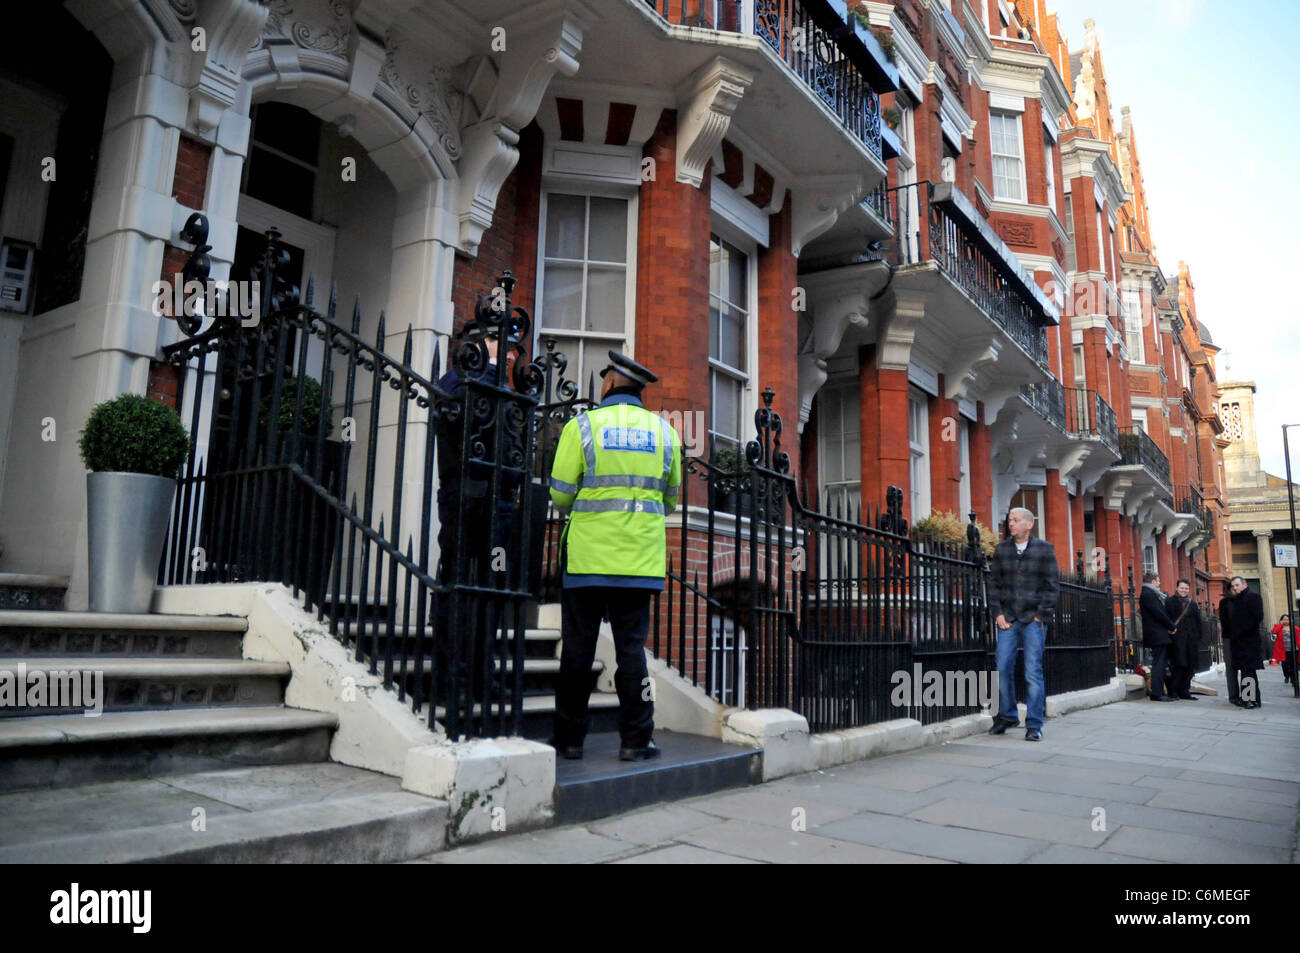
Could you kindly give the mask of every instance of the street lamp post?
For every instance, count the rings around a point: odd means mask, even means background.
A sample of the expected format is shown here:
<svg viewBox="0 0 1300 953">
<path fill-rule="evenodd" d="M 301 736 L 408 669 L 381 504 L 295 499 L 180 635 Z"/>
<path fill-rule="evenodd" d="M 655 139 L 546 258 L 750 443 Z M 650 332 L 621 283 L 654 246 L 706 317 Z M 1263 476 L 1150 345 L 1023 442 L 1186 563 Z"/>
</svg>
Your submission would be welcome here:
<svg viewBox="0 0 1300 953">
<path fill-rule="evenodd" d="M 1291 667 L 1293 688 L 1295 697 L 1300 697 L 1300 669 L 1297 664 L 1300 647 L 1294 637 L 1294 626 L 1300 604 L 1300 599 L 1296 598 L 1295 590 L 1290 589 L 1290 581 L 1288 577 L 1288 595 L 1287 602 L 1291 609 L 1292 632 L 1288 633 L 1284 631 L 1284 647 L 1286 643 L 1286 636 L 1291 635 L 1292 648 L 1286 654 Z M 1297 526 L 1287 429 L 1300 426 L 1300 424 L 1288 424 L 1282 426 L 1289 512 L 1291 531 L 1291 542 L 1293 546 L 1297 545 Z M 1297 571 L 1297 582 L 1300 582 L 1300 571 Z M 1265 567 L 1261 567 L 1262 574 Z"/>
</svg>

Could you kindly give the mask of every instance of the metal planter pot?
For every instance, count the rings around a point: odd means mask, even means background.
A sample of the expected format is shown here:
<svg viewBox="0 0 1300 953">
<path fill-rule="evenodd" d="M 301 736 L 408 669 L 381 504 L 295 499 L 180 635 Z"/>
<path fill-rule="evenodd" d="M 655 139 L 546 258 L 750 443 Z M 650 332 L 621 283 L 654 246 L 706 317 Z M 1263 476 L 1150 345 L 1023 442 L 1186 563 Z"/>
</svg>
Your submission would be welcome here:
<svg viewBox="0 0 1300 953">
<path fill-rule="evenodd" d="M 88 473 L 87 482 L 88 502 L 89 610 L 99 612 L 144 613 L 149 612 L 177 483 L 174 479 L 144 474 L 119 472 Z"/>
</svg>

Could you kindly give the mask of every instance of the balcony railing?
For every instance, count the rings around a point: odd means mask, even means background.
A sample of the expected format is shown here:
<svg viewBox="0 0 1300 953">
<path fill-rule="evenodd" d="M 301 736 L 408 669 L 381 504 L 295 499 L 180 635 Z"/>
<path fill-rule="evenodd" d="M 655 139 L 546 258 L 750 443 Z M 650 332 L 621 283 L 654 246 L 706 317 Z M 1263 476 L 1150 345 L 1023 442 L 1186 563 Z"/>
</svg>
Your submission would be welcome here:
<svg viewBox="0 0 1300 953">
<path fill-rule="evenodd" d="M 765 41 L 790 70 L 839 117 L 849 131 L 878 159 L 882 154 L 880 97 L 868 74 L 859 67 L 881 54 L 870 51 L 853 26 L 845 21 L 823 0 L 753 0 L 751 21 L 743 22 L 741 0 L 646 0 L 648 6 L 670 23 L 732 32 L 751 33 Z M 878 76 L 887 74 L 878 66 L 871 70 Z M 894 81 L 888 80 L 883 88 L 895 88 Z"/>
<path fill-rule="evenodd" d="M 893 206 L 896 238 L 895 265 L 907 265 L 933 261 L 993 321 L 1040 365 L 1047 366 L 1046 325 L 1058 323 L 1058 310 L 1019 265 L 1017 258 L 985 222 L 967 198 L 951 183 L 920 182 L 889 189 L 890 201 Z"/>
<path fill-rule="evenodd" d="M 1120 450 L 1122 459 L 1118 465 L 1140 465 L 1155 477 L 1162 486 L 1170 487 L 1170 465 L 1167 457 L 1147 434 L 1139 428 L 1127 427 L 1121 429 L 1119 435 Z"/>
<path fill-rule="evenodd" d="M 1115 413 L 1109 405 L 1096 391 L 1084 388 L 1066 387 L 1067 431 L 1076 436 L 1098 438 L 1102 444 L 1118 454 L 1119 450 L 1118 428 Z"/>
<path fill-rule="evenodd" d="M 1174 510 L 1178 513 L 1195 515 L 1199 517 L 1205 507 L 1203 498 L 1197 487 L 1187 484 L 1179 484 L 1174 487 Z"/>
<path fill-rule="evenodd" d="M 1052 380 L 1047 382 L 1022 386 L 1020 396 L 1039 416 L 1063 431 L 1067 431 L 1067 421 L 1065 387 L 1058 381 Z"/>
<path fill-rule="evenodd" d="M 861 205 L 868 209 L 892 229 L 894 222 L 892 207 L 886 181 L 882 181 L 862 200 Z"/>
</svg>

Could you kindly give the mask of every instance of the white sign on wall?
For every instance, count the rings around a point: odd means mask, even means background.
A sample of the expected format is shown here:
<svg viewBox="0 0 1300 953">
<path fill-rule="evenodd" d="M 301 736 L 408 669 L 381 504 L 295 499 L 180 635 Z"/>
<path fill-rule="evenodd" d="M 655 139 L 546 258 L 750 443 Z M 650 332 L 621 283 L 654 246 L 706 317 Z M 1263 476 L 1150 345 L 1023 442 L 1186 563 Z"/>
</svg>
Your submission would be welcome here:
<svg viewBox="0 0 1300 953">
<path fill-rule="evenodd" d="M 1293 544 L 1273 544 L 1274 566 L 1280 568 L 1298 568 L 1297 557 L 1297 547 Z"/>
</svg>

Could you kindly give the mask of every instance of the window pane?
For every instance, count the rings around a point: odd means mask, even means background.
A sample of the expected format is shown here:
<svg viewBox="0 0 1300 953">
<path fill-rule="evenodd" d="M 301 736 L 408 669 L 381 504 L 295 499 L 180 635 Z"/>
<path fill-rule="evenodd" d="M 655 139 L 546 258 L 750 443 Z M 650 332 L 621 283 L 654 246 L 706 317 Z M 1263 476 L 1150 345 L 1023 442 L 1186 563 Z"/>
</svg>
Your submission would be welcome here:
<svg viewBox="0 0 1300 953">
<path fill-rule="evenodd" d="M 726 375 L 714 372 L 714 430 L 734 441 L 739 439 L 740 429 L 739 423 L 740 409 L 740 390 L 739 383 Z"/>
<path fill-rule="evenodd" d="M 710 357 L 717 360 L 720 356 L 720 316 L 716 302 L 711 300 L 710 307 Z"/>
<path fill-rule="evenodd" d="M 744 310 L 748 310 L 746 273 L 748 257 L 734 248 L 729 248 L 728 275 L 728 293 L 730 302 Z"/>
<path fill-rule="evenodd" d="M 824 482 L 838 482 L 844 478 L 843 469 L 843 449 L 839 437 L 832 436 L 824 442 L 825 454 L 825 469 Z"/>
<path fill-rule="evenodd" d="M 716 295 L 720 294 L 720 285 L 719 266 L 721 255 L 721 248 L 718 240 L 716 236 L 711 236 L 710 251 L 710 273 L 709 277 L 711 294 Z"/>
<path fill-rule="evenodd" d="M 844 438 L 844 467 L 843 476 L 845 480 L 859 481 L 861 477 L 861 457 L 859 436 L 856 428 Z"/>
<path fill-rule="evenodd" d="M 552 258 L 582 259 L 584 255 L 585 200 L 584 196 L 551 193 L 548 198 L 547 213 L 547 230 L 545 256 Z"/>
<path fill-rule="evenodd" d="M 543 310 L 546 328 L 560 328 L 577 330 L 581 328 L 582 282 L 582 267 L 572 265 L 547 265 L 545 269 Z"/>
<path fill-rule="evenodd" d="M 589 259 L 595 261 L 626 262 L 627 228 L 628 204 L 626 200 L 597 197 L 591 197 L 590 202 L 590 238 L 588 252 Z"/>
<path fill-rule="evenodd" d="M 718 359 L 739 370 L 746 370 L 743 351 L 743 324 L 744 316 L 729 309 L 721 316 L 720 327 L 720 346 Z"/>
<path fill-rule="evenodd" d="M 625 272 L 620 269 L 604 269 L 597 267 L 589 267 L 588 274 L 587 316 L 586 326 L 587 330 L 619 333 L 625 326 Z"/>
</svg>

